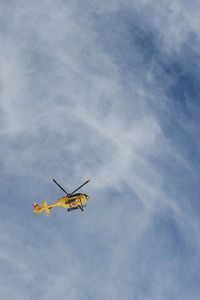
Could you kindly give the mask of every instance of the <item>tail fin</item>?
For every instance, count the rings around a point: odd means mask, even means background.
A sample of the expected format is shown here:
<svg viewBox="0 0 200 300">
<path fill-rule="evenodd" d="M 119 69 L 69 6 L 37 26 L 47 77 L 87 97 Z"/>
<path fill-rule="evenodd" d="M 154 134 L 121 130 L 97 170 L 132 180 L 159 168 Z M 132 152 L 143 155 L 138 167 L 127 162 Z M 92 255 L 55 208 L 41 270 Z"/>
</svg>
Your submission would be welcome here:
<svg viewBox="0 0 200 300">
<path fill-rule="evenodd" d="M 34 202 L 32 206 L 33 212 L 36 213 L 40 213 L 42 210 L 42 206 L 39 204 L 35 202 Z"/>
</svg>

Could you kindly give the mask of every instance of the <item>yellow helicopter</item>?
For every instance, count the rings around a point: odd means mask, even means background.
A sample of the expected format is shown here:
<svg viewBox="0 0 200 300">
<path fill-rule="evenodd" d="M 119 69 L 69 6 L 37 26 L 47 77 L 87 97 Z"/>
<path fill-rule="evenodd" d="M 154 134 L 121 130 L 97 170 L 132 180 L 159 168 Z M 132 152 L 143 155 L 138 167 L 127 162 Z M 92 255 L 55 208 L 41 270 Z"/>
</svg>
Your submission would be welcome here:
<svg viewBox="0 0 200 300">
<path fill-rule="evenodd" d="M 58 199 L 54 202 L 49 204 L 45 201 L 42 202 L 42 204 L 34 203 L 32 206 L 34 214 L 35 213 L 40 213 L 45 210 L 46 215 L 49 215 L 50 211 L 50 209 L 56 206 L 60 206 L 66 208 L 68 212 L 78 209 L 79 209 L 84 212 L 84 208 L 87 204 L 88 199 L 88 195 L 79 193 L 76 193 L 77 191 L 89 182 L 91 181 L 89 180 L 88 180 L 80 186 L 77 188 L 71 193 L 67 193 L 65 189 L 54 179 L 52 179 L 55 184 L 56 182 L 57 186 L 67 195 Z"/>
</svg>

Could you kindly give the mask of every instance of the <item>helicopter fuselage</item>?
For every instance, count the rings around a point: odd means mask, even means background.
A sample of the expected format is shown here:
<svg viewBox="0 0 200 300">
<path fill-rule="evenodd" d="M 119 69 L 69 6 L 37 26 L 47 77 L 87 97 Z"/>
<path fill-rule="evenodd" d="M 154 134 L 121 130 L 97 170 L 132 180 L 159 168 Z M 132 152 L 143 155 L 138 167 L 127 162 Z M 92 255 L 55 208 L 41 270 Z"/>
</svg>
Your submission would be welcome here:
<svg viewBox="0 0 200 300">
<path fill-rule="evenodd" d="M 41 204 L 37 204 L 36 202 L 33 206 L 33 212 L 38 213 L 40 213 L 45 210 L 46 214 L 49 214 L 49 209 L 50 209 L 57 206 L 63 207 L 67 209 L 69 211 L 76 209 L 85 207 L 87 203 L 88 198 L 89 197 L 85 194 L 77 193 L 79 194 L 67 195 L 57 199 L 55 202 L 49 204 L 45 201 Z"/>
<path fill-rule="evenodd" d="M 91 180 L 88 180 L 81 185 L 72 192 L 71 193 L 67 193 L 67 192 L 53 177 L 52 179 L 53 181 L 66 195 L 57 199 L 55 202 L 49 204 L 45 201 L 44 200 L 41 204 L 35 203 L 34 203 L 32 207 L 34 213 L 40 213 L 44 210 L 47 215 L 50 213 L 50 209 L 57 206 L 63 207 L 70 211 L 77 209 L 79 209 L 83 211 L 83 207 L 85 207 L 87 203 L 88 197 L 86 194 L 79 193 L 75 193 L 90 181 Z"/>
</svg>

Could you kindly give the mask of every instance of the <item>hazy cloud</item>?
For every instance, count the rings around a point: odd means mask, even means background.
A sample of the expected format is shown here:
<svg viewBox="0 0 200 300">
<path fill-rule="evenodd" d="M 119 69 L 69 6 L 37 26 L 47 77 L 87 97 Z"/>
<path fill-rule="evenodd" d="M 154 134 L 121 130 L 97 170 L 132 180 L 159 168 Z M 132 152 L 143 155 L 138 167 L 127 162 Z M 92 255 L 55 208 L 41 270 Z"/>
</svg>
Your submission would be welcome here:
<svg viewBox="0 0 200 300">
<path fill-rule="evenodd" d="M 29 4 L 25 1 L 0 1 L 0 41 L 2 45 L 0 55 L 0 94 L 1 214 L 0 247 L 1 275 L 0 295 L 2 299 L 43 299 L 67 298 L 73 299 L 199 299 L 199 200 L 199 140 L 199 37 L 198 2 L 194 1 L 189 6 L 187 1 L 109 1 L 59 1 L 42 0 Z M 54 175 L 69 191 L 87 178 L 93 179 L 85 189 L 90 196 L 89 204 L 84 214 L 77 212 L 69 214 L 57 208 L 48 219 L 43 215 L 34 216 L 31 210 L 32 202 L 46 199 L 52 201 L 61 194 L 48 179 Z"/>
</svg>

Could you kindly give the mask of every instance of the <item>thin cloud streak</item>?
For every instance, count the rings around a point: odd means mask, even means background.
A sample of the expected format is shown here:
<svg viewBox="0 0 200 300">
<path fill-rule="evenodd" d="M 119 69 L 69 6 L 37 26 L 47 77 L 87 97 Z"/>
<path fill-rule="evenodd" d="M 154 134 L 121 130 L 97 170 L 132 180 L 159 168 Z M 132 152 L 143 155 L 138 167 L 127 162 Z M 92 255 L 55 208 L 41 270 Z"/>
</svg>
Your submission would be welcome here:
<svg viewBox="0 0 200 300">
<path fill-rule="evenodd" d="M 195 194 L 190 191 L 198 186 L 193 179 L 198 177 L 199 171 L 194 165 L 199 159 L 199 152 L 187 144 L 188 137 L 199 148 L 197 136 L 199 104 L 189 105 L 181 98 L 186 95 L 190 103 L 194 94 L 190 86 L 187 90 L 182 78 L 189 78 L 198 73 L 195 67 L 197 56 L 193 56 L 187 68 L 188 53 L 199 51 L 199 37 L 196 10 L 198 3 L 194 2 L 189 10 L 185 1 L 165 1 L 161 4 L 150 1 L 128 1 L 92 2 L 36 1 L 28 6 L 26 1 L 2 4 L 0 40 L 4 46 L 0 55 L 1 121 L 1 201 L 0 258 L 3 266 L 1 273 L 3 279 L 0 290 L 2 299 L 10 299 L 14 293 L 16 299 L 51 299 L 67 297 L 71 299 L 131 299 L 198 299 L 200 292 L 195 280 L 199 275 L 198 267 L 199 253 L 199 224 Z M 50 176 L 55 176 L 70 189 L 86 178 L 92 178 L 92 183 L 85 188 L 91 199 L 84 214 L 67 214 L 62 210 L 53 211 L 50 218 L 32 215 L 31 203 L 45 198 L 50 201 L 60 195 L 57 189 L 49 181 Z M 192 157 L 195 150 L 196 160 Z M 194 116 L 195 123 L 189 116 Z"/>
</svg>

